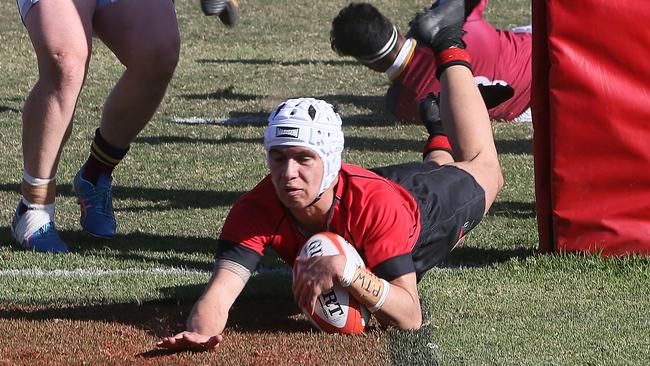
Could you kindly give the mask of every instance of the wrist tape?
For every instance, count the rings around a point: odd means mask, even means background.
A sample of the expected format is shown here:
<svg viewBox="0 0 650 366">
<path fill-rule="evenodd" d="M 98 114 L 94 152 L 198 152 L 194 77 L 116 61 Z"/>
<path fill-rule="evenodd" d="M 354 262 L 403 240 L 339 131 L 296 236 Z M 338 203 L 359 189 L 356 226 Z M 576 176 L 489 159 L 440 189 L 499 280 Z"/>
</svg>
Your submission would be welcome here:
<svg viewBox="0 0 650 366">
<path fill-rule="evenodd" d="M 440 52 L 435 55 L 436 67 L 436 76 L 439 80 L 441 75 L 448 67 L 456 65 L 461 65 L 466 67 L 472 71 L 471 63 L 471 59 L 468 53 L 464 49 L 458 48 L 452 47 L 454 48 L 448 48 Z"/>
<path fill-rule="evenodd" d="M 353 261 L 346 257 L 346 261 L 343 274 L 341 279 L 340 284 L 343 287 L 349 287 L 352 282 L 354 278 L 354 275 L 358 267 Z"/>
<path fill-rule="evenodd" d="M 369 307 L 368 310 L 372 313 L 374 313 L 381 309 L 388 295 L 390 287 L 390 285 L 386 280 L 382 279 L 380 279 L 383 285 L 383 289 L 379 299 L 377 303 L 373 306 Z"/>
<path fill-rule="evenodd" d="M 343 288 L 349 288 L 350 293 L 357 293 L 356 299 L 366 306 L 371 313 L 377 312 L 383 305 L 388 295 L 390 285 L 386 280 L 379 278 L 367 269 L 356 265 L 352 260 L 346 258 L 346 261 L 342 277 L 339 283 Z M 370 289 L 373 282 L 377 283 L 380 286 Z M 368 296 L 370 291 L 377 291 L 374 295 Z M 371 300 L 376 297 L 378 298 L 376 302 Z M 351 286 L 354 281 L 355 285 Z M 357 279 L 361 280 L 355 282 Z"/>
</svg>

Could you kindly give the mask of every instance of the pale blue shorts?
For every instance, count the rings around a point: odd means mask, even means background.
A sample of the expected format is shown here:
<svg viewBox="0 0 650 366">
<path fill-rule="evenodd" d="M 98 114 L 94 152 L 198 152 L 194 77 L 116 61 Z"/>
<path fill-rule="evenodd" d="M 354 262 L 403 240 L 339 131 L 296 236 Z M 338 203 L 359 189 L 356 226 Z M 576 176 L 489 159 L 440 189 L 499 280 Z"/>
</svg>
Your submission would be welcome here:
<svg viewBox="0 0 650 366">
<path fill-rule="evenodd" d="M 24 24 L 25 18 L 30 9 L 40 0 L 16 0 L 21 18 Z M 96 0 L 96 11 L 104 7 L 113 3 L 117 2 L 119 0 Z"/>
</svg>

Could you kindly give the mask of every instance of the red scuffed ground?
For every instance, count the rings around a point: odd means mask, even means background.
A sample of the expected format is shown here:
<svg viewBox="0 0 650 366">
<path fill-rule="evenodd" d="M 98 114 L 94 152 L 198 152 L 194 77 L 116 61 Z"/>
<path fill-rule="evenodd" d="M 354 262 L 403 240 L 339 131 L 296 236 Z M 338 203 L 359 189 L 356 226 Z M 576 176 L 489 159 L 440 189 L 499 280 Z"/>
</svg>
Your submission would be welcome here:
<svg viewBox="0 0 650 366">
<path fill-rule="evenodd" d="M 235 365 L 339 365 L 360 364 L 372 366 L 389 364 L 387 333 L 371 327 L 366 333 L 359 336 L 330 335 L 314 331 L 292 302 L 282 303 L 257 300 L 237 303 L 231 313 L 229 322 L 230 326 L 224 334 L 224 340 L 216 350 L 208 352 L 188 352 L 172 353 L 155 348 L 155 342 L 174 331 L 181 330 L 191 304 L 172 305 L 166 304 L 124 304 L 108 306 L 70 307 L 53 309 L 44 307 L 22 306 L 0 307 L 0 365 L 54 365 L 76 364 L 148 365 L 153 364 L 176 365 L 199 365 L 204 364 Z"/>
</svg>

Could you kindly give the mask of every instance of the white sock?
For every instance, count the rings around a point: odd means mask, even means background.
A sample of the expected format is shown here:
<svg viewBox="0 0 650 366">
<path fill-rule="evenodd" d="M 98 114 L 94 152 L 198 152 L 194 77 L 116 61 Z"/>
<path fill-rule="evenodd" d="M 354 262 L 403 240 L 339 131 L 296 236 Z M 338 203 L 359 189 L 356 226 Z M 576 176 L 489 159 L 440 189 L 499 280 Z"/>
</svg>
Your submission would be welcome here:
<svg viewBox="0 0 650 366">
<path fill-rule="evenodd" d="M 27 210 L 20 217 L 15 228 L 12 226 L 12 233 L 17 242 L 21 244 L 43 226 L 50 222 L 54 222 L 55 212 L 55 204 L 49 204 L 43 205 L 37 204 L 33 204 L 29 202 L 22 196 L 21 200 L 23 204 L 27 206 Z"/>
<path fill-rule="evenodd" d="M 42 185 L 46 185 L 53 181 L 55 181 L 56 177 L 48 178 L 39 178 L 31 176 L 26 170 L 23 170 L 23 179 L 29 184 L 33 186 Z"/>
</svg>

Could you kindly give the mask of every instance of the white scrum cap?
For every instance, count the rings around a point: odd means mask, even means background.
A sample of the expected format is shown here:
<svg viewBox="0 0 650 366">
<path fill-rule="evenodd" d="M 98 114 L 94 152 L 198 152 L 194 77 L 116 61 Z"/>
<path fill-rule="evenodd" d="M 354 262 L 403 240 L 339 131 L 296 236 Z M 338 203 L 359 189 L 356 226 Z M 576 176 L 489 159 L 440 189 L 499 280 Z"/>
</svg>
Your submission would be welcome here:
<svg viewBox="0 0 650 366">
<path fill-rule="evenodd" d="M 299 98 L 288 100 L 282 103 L 270 114 L 264 138 L 264 144 L 267 154 L 272 147 L 285 146 L 299 146 L 309 148 L 316 152 L 323 162 L 323 179 L 320 186 L 319 195 L 323 193 L 337 178 L 341 165 L 341 156 L 344 146 L 344 136 L 341 128 L 342 124 L 340 116 L 336 113 L 331 105 L 325 101 L 312 98 Z"/>
</svg>

